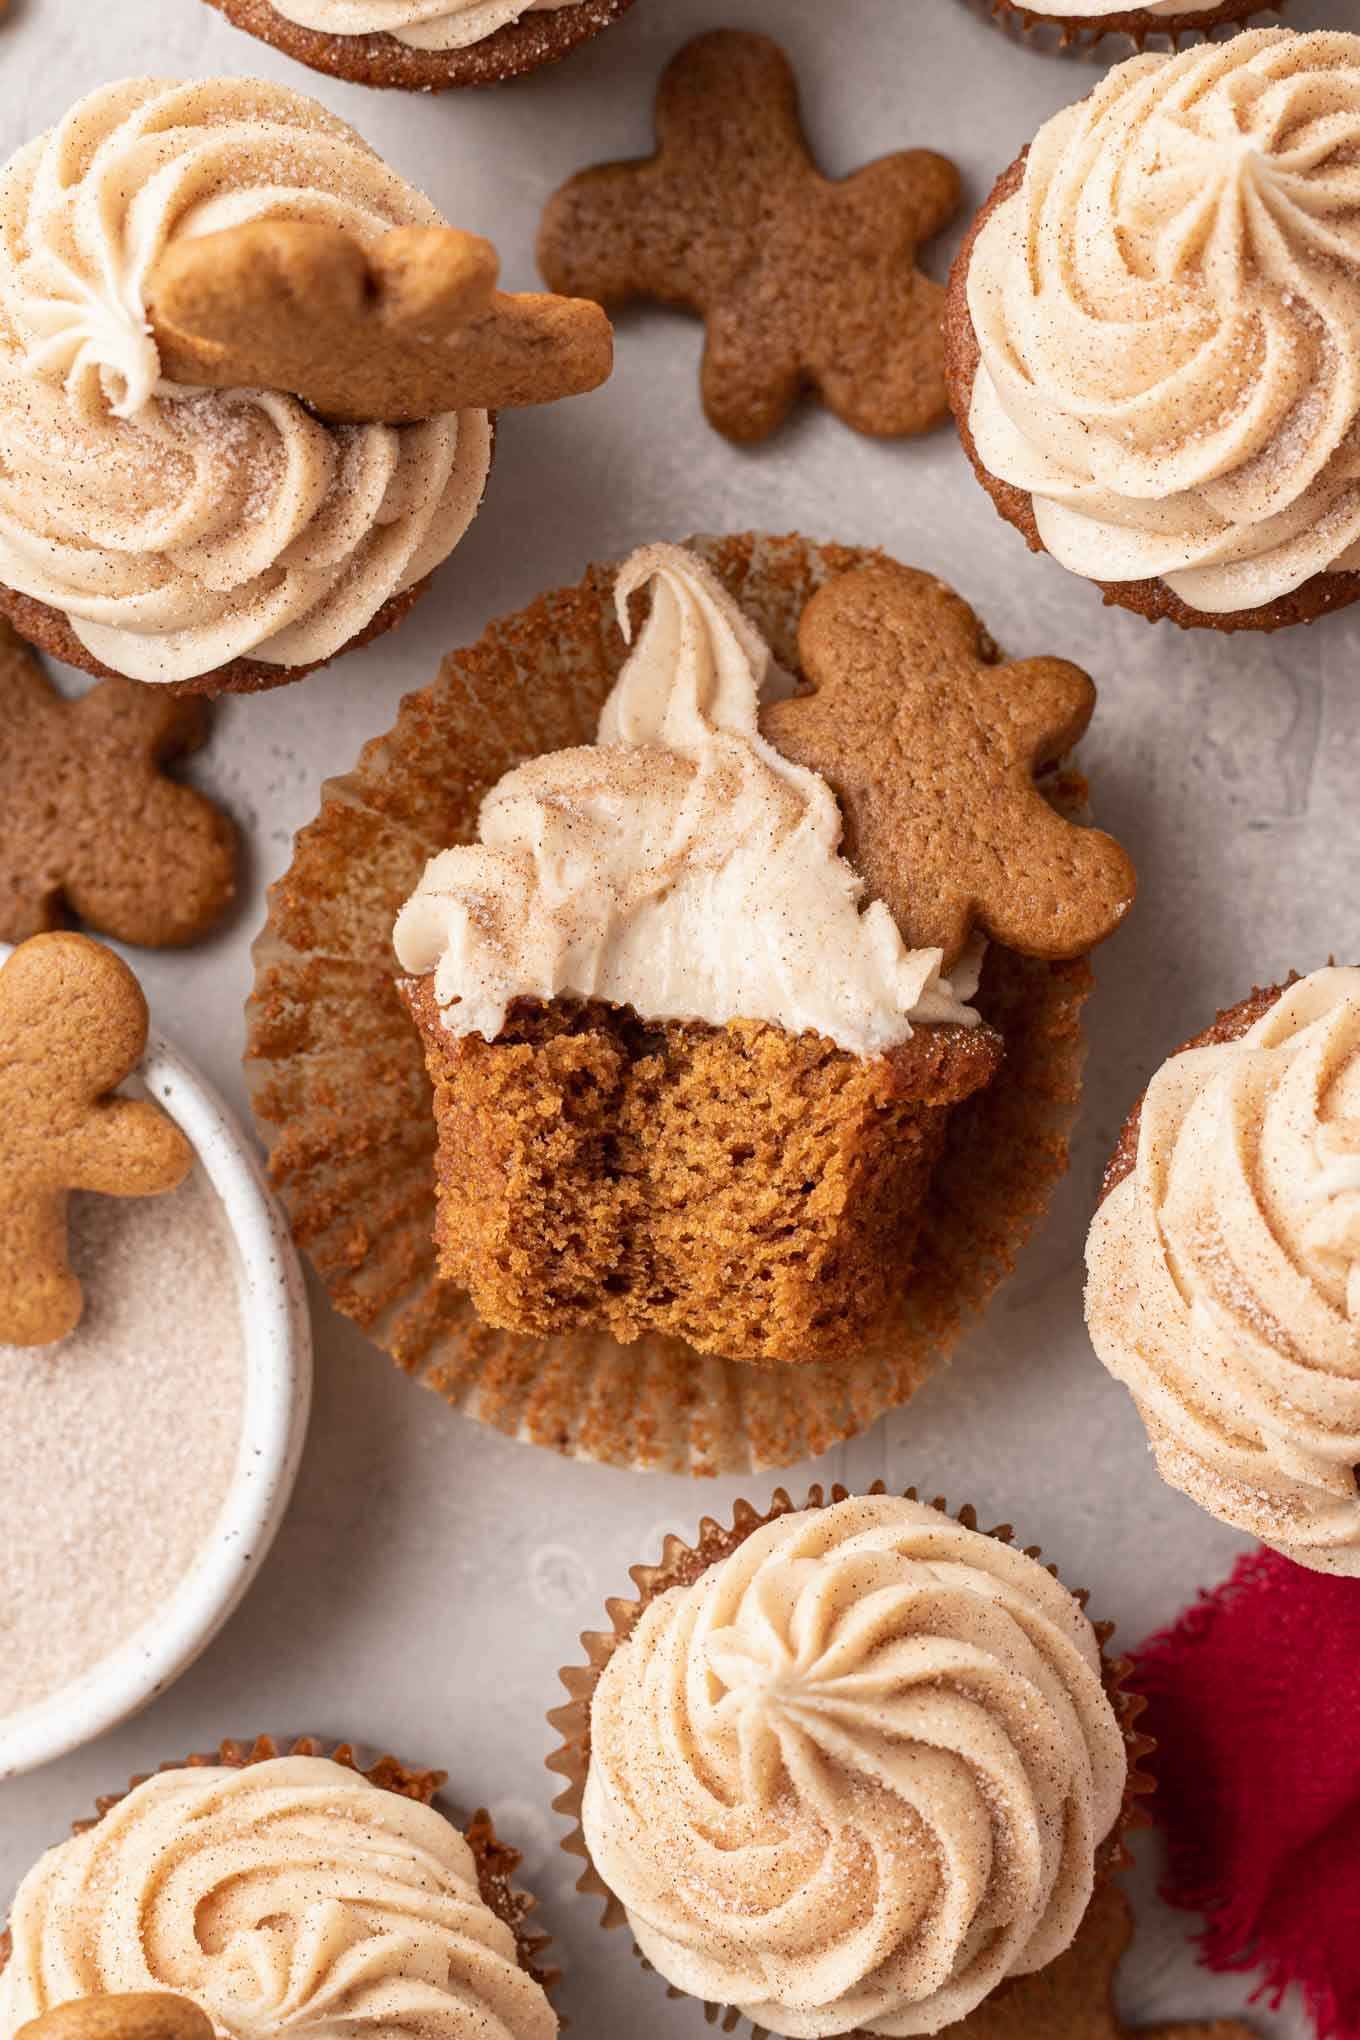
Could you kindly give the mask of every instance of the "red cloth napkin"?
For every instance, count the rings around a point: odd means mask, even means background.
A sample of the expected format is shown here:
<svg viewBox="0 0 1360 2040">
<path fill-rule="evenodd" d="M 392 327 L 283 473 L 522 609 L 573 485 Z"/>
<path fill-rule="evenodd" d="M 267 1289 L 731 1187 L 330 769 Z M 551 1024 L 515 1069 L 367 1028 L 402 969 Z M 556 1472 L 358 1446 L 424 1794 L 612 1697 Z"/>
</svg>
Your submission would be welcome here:
<svg viewBox="0 0 1360 2040">
<path fill-rule="evenodd" d="M 1212 1971 L 1261 1970 L 1263 1980 L 1254 1995 L 1277 2003 L 1297 1983 L 1321 2040 L 1360 2040 L 1360 1580 L 1317 1575 L 1265 1550 L 1242 1558 L 1228 1581 L 1187 1609 L 1172 1628 L 1148 1640 L 1136 1655 L 1136 1684 L 1150 1702 L 1142 1726 L 1159 1744 L 1151 1765 L 1159 1783 L 1150 1811 L 1165 1831 L 1170 1861 L 1165 1895 L 1172 1904 L 1206 1914 L 1202 1959 Z"/>
</svg>

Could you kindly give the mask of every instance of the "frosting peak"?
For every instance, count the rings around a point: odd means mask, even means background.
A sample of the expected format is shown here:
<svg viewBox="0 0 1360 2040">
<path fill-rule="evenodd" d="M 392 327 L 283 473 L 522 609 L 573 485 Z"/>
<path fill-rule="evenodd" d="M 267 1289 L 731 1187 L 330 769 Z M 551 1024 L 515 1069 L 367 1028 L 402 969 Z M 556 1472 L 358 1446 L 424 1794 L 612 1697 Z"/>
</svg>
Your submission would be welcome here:
<svg viewBox="0 0 1360 2040">
<path fill-rule="evenodd" d="M 164 1990 L 188 1996 L 211 2018 L 221 2040 L 281 2040 L 285 2034 L 339 2040 L 377 2034 L 388 2040 L 553 2040 L 558 2022 L 539 1984 L 518 1966 L 514 1934 L 482 1900 L 469 1844 L 443 1816 L 322 1758 L 290 1757 L 234 1769 L 210 1767 L 165 1772 L 144 1782 L 87 1831 L 47 1852 L 21 1886 L 11 1915 L 12 1954 L 0 1977 L 0 2034 L 9 2040 L 26 2021 L 77 1996 Z"/>
<path fill-rule="evenodd" d="M 1088 1242 L 1087 1318 L 1098 1356 L 1135 1397 L 1165 1478 L 1219 1517 L 1316 1569 L 1360 1575 L 1360 1035 L 1360 969 L 1324 969 L 1292 985 L 1242 1038 L 1175 1055 L 1156 1073 L 1143 1104 L 1136 1164 L 1098 1211 Z"/>
<path fill-rule="evenodd" d="M 782 678 L 760 634 L 705 565 L 677 547 L 656 545 L 634 554 L 618 575 L 617 605 L 625 636 L 630 635 L 628 598 L 651 583 L 651 612 L 602 712 L 596 745 L 543 756 L 509 773 L 485 798 L 478 843 L 434 857 L 395 925 L 395 945 L 404 970 L 434 973 L 434 990 L 450 1031 L 497 1037 L 514 998 L 590 997 L 630 1006 L 648 1019 L 763 1020 L 792 1032 L 817 1031 L 853 1052 L 877 1054 L 909 1037 L 913 1020 L 977 1020 L 964 1002 L 976 984 L 976 955 L 949 981 L 939 977 L 940 949 L 907 950 L 886 904 L 863 904 L 864 882 L 839 853 L 842 823 L 835 797 L 822 777 L 788 762 L 759 732 L 760 691 Z"/>
<path fill-rule="evenodd" d="M 1069 1945 L 1092 1893 L 1096 1847 L 1117 1821 L 1127 1770 L 1121 1731 L 1103 1687 L 1096 1635 L 1072 1596 L 1036 1561 L 919 1503 L 879 1495 L 785 1516 L 759 1529 L 691 1586 L 660 1595 L 610 1661 L 595 1692 L 583 1824 L 594 1867 L 624 1905 L 640 1949 L 668 1981 L 782 2036 L 832 2036 L 864 2028 L 890 2037 L 933 2033 L 964 2017 L 1005 1978 L 1042 1967 Z"/>
<path fill-rule="evenodd" d="M 246 655 L 279 666 L 326 660 L 451 553 L 476 511 L 490 463 L 490 428 L 484 412 L 449 414 L 416 426 L 323 426 L 292 396 L 274 391 L 189 391 L 164 382 L 143 299 L 148 272 L 171 240 L 273 219 L 329 223 L 369 240 L 393 227 L 441 225 L 439 212 L 384 165 L 352 129 L 300 94 L 258 81 L 136 79 L 107 87 L 80 102 L 55 129 L 21 149 L 0 174 L 0 582 L 65 614 L 84 648 L 115 671 L 143 680 L 185 680 Z"/>
<path fill-rule="evenodd" d="M 1144 54 L 1116 67 L 1088 98 L 1051 119 L 1030 147 L 1021 188 L 997 206 L 979 234 L 968 270 L 968 304 L 980 351 L 969 424 L 985 469 L 1031 495 L 1037 527 L 1048 551 L 1071 571 L 1106 581 L 1156 576 L 1201 612 L 1232 612 L 1283 597 L 1318 572 L 1354 565 L 1360 520 L 1360 36 L 1266 28 L 1169 56 Z"/>
</svg>

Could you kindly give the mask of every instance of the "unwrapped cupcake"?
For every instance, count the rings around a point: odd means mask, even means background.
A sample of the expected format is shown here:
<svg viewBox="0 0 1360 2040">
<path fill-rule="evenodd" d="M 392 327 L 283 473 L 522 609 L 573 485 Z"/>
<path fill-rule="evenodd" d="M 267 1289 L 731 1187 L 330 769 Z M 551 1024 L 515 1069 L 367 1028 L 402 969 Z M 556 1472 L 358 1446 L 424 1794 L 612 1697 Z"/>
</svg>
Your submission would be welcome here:
<svg viewBox="0 0 1360 2040">
<path fill-rule="evenodd" d="M 1360 385 L 1360 185 L 1358 181 L 1360 36 L 1273 28 L 1120 64 L 1083 100 L 1055 116 L 999 181 L 955 263 L 946 311 L 951 399 L 967 453 L 1001 515 L 1066 568 L 1099 584 L 1109 602 L 1187 626 L 1272 630 L 1349 604 L 1360 594 Z"/>
<path fill-rule="evenodd" d="M 1310 1568 L 1360 1577 L 1360 968 L 1329 968 L 1249 996 L 1162 1065 L 1121 1136 L 1088 1241 L 1087 1317 L 1096 1352 L 1129 1389 L 1145 1422 L 1162 1476 L 1213 1514 Z"/>
<path fill-rule="evenodd" d="M 1005 664 L 962 601 L 929 577 L 884 560 L 829 582 L 804 610 L 798 634 L 805 689 L 797 696 L 755 626 L 704 562 L 675 546 L 639 551 L 619 573 L 615 602 L 626 635 L 635 629 L 629 601 L 649 588 L 652 606 L 599 719 L 596 742 L 533 759 L 504 776 L 482 802 L 479 841 L 436 855 L 396 923 L 395 944 L 435 1091 L 440 1272 L 468 1290 L 487 1324 L 543 1334 L 595 1327 L 624 1342 L 661 1331 L 733 1360 L 810 1362 L 857 1351 L 898 1301 L 950 1115 L 995 1078 L 1006 1042 L 973 1005 L 989 937 L 1029 956 L 1079 956 L 1116 926 L 1133 895 L 1132 869 L 1113 840 L 1061 818 L 1033 784 L 1085 728 L 1095 697 L 1087 676 L 1057 659 Z"/>
<path fill-rule="evenodd" d="M 597 307 L 498 293 L 494 250 L 452 229 L 347 126 L 310 99 L 265 82 L 226 78 L 189 82 L 137 79 L 101 88 L 13 158 L 0 177 L 0 608 L 27 638 L 78 667 L 205 692 L 260 689 L 292 680 L 399 621 L 467 530 L 488 480 L 495 406 L 545 401 L 602 382 L 611 365 L 608 327 Z"/>
<path fill-rule="evenodd" d="M 1121 1859 L 1120 1835 L 1141 1780 L 1132 1701 L 1080 1601 L 1038 1559 L 975 1527 L 976 1517 L 884 1493 L 825 1499 L 817 1489 L 802 1510 L 780 1494 L 767 1517 L 741 1505 L 730 1531 L 709 1522 L 694 1550 L 671 1538 L 660 1566 L 637 1568 L 638 1603 L 611 1602 L 612 1632 L 586 1638 L 590 1666 L 562 1674 L 573 1699 L 552 1718 L 566 1739 L 551 1765 L 569 1781 L 559 1807 L 578 1822 L 568 1846 L 588 1859 L 581 1890 L 606 1898 L 605 1925 L 626 1923 L 642 1956 L 670 1986 L 777 2036 L 926 2035 L 954 2026 L 1013 1980 L 1045 1969 L 1071 1946 L 1095 1893 Z"/>
<path fill-rule="evenodd" d="M 305 1738 L 286 1756 L 266 1737 L 253 1745 L 224 1744 L 216 1757 L 161 1771 L 101 1806 L 100 1817 L 48 1852 L 23 1881 L 10 1914 L 10 1955 L 0 1971 L 0 2040 L 73 2000 L 152 1992 L 179 1993 L 208 2017 L 220 2040 L 277 2040 L 302 2028 L 327 2040 L 364 2028 L 414 2040 L 547 2040 L 559 2030 L 540 1969 L 543 1940 L 524 1925 L 531 1903 L 509 1881 L 517 1859 L 480 1814 L 465 1835 L 431 1803 L 444 1776 L 411 1770 L 389 1758 L 363 1773 L 346 1745 L 327 1758 Z"/>
</svg>

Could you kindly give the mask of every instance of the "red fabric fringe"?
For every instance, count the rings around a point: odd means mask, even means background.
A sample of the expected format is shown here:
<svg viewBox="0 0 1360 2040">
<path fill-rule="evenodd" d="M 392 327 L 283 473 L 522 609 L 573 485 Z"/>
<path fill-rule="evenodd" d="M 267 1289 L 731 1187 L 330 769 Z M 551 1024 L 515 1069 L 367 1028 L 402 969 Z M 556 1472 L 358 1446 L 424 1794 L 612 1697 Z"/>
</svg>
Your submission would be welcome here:
<svg viewBox="0 0 1360 2040">
<path fill-rule="evenodd" d="M 1166 1835 L 1169 1863 L 1165 1895 L 1172 1904 L 1204 1914 L 1203 1960 L 1212 1971 L 1262 1971 L 1253 2001 L 1267 1995 L 1275 2007 L 1292 1984 L 1299 1987 L 1321 2040 L 1360 2040 L 1360 1581 L 1315 1574 L 1265 1550 L 1244 1557 L 1224 1585 L 1199 1597 L 1172 1628 L 1149 1639 L 1136 1654 L 1136 1684 L 1150 1703 L 1142 1726 L 1159 1744 L 1151 1765 L 1159 1785 L 1150 1810 Z"/>
</svg>

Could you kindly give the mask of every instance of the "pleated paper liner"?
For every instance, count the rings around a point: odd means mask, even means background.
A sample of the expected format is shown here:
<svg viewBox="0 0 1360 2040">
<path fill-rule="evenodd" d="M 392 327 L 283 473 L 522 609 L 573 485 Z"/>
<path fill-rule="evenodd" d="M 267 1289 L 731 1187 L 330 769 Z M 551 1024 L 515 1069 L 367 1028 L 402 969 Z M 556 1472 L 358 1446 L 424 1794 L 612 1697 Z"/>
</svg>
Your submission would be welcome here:
<svg viewBox="0 0 1360 2040">
<path fill-rule="evenodd" d="M 509 768 L 542 753 L 593 741 L 599 712 L 627 654 L 613 611 L 613 566 L 603 565 L 490 626 L 476 647 L 450 654 L 432 686 L 404 700 L 393 729 L 366 745 L 353 772 L 326 785 L 318 818 L 298 834 L 292 866 L 271 890 L 248 1012 L 247 1080 L 275 1186 L 332 1301 L 407 1373 L 459 1411 L 508 1435 L 580 1458 L 648 1470 L 710 1474 L 787 1466 L 859 1434 L 918 1390 L 1008 1273 L 1064 1171 L 1084 1052 L 1079 1015 L 1092 981 L 1085 961 L 1051 966 L 992 948 L 977 1005 L 1006 1034 L 1007 1060 L 993 1085 L 955 1111 L 927 1204 L 913 1276 L 891 1328 L 854 1359 L 769 1369 L 700 1356 L 680 1341 L 653 1335 L 625 1348 L 600 1333 L 538 1338 L 486 1328 L 462 1291 L 437 1276 L 433 1243 L 435 1126 L 421 1043 L 394 990 L 393 922 L 431 854 L 475 836 L 481 798 Z M 796 628 L 807 599 L 826 579 L 880 555 L 801 539 L 747 536 L 691 540 L 758 624 L 785 666 L 796 668 Z M 1071 773 L 1052 776 L 1051 796 L 1070 810 L 1085 794 Z"/>
<path fill-rule="evenodd" d="M 480 1894 L 489 1908 L 514 1935 L 519 1964 L 551 1996 L 561 1973 L 549 1960 L 550 1937 L 529 1923 L 538 1901 L 513 1882 L 521 1854 L 498 1837 L 490 1813 L 478 1809 L 466 1823 L 461 1814 L 440 1806 L 466 1839 L 475 1858 Z M 440 1770 L 418 1770 L 387 1754 L 365 1766 L 350 1743 L 329 1746 L 310 1735 L 281 1741 L 265 1734 L 250 1741 L 225 1739 L 215 1752 L 196 1754 L 158 1766 L 158 1771 L 219 1766 L 239 1769 L 282 1756 L 324 1757 L 364 1777 L 372 1785 L 429 1806 L 435 1806 L 448 1774 Z M 85 1832 L 152 1774 L 135 1775 L 123 1790 L 96 1799 L 94 1817 L 72 1823 L 73 1834 Z M 11 1944 L 8 1929 L 0 1937 L 0 1970 L 8 1959 Z"/>
<path fill-rule="evenodd" d="M 1132 0 L 1117 14 L 1089 19 L 1062 20 L 1037 0 L 1027 6 L 1020 0 L 966 0 L 974 12 L 990 18 L 1021 44 L 1055 54 L 1089 60 L 1096 56 L 1110 65 L 1146 50 L 1173 53 L 1201 41 L 1219 40 L 1254 23 L 1278 25 L 1289 0 L 1260 0 L 1254 5 L 1245 0 L 1222 0 L 1196 20 L 1188 9 L 1169 27 L 1167 19 L 1138 22 L 1147 10 Z"/>
<path fill-rule="evenodd" d="M 818 1483 L 799 1505 L 780 1487 L 763 1513 L 743 1499 L 734 1504 L 730 1524 L 704 1517 L 692 1546 L 672 1533 L 666 1537 L 659 1563 L 630 1568 L 638 1598 L 613 1597 L 604 1604 L 611 1629 L 582 1635 L 586 1664 L 564 1668 L 559 1675 L 569 1700 L 549 1712 L 549 1723 L 563 1740 L 546 1765 L 566 1782 L 553 1807 L 572 1823 L 561 1847 L 585 1864 L 575 1889 L 602 1902 L 601 1926 L 611 1930 L 627 1926 L 625 1909 L 595 1870 L 580 1822 L 590 1754 L 590 1715 L 596 1686 L 615 1651 L 629 1638 L 649 1603 L 673 1587 L 690 1585 L 763 1526 L 798 1509 L 820 1509 L 852 1498 L 851 1491 L 838 1483 L 826 1491 Z M 1124 1906 L 1118 1892 L 1106 1896 L 1113 1874 L 1131 1861 L 1124 1837 L 1130 1829 L 1150 1824 L 1140 1802 L 1155 1786 L 1142 1764 L 1155 1745 L 1136 1728 L 1146 1703 L 1128 1684 L 1132 1661 L 1108 1654 L 1113 1623 L 1092 1622 L 1101 1653 L 1105 1688 L 1123 1731 L 1129 1766 L 1121 1814 L 1096 1854 L 1096 1890 L 1074 1946 L 1059 1962 L 1086 1961 L 1089 1950 L 1077 1955 L 1089 1930 L 1108 1939 L 1114 1905 Z M 1034 1978 L 1008 1980 L 968 2018 L 944 2029 L 959 2040 L 982 2040 L 1007 2028 L 983 2026 L 984 2015 L 1005 2005 L 1018 2011 L 1027 1990 L 1044 1990 L 1039 1978 L 1052 1979 L 1057 1962 Z M 749 2024 L 733 2006 L 704 2005 L 705 2019 L 728 2033 L 741 2028 L 755 2040 L 770 2040 L 763 2029 Z M 979 1528 L 976 1508 L 971 1504 L 952 1510 L 937 1496 L 930 1505 L 971 1531 Z M 1086 2028 L 1034 2027 L 1044 2040 L 1090 2040 Z M 1016 1541 L 1011 1525 L 1003 1524 L 983 1533 L 1009 1545 Z M 844 2040 L 877 2040 L 877 2036 L 857 2029 Z M 1024 1547 L 1025 1555 L 1043 1564 L 1040 1548 Z M 1087 1590 L 1073 1590 L 1076 1601 L 1085 1610 Z M 867 1492 L 875 1496 L 888 1492 L 879 1480 Z M 687 1995 L 668 1984 L 663 1986 L 671 1999 Z M 652 1968 L 634 1944 L 633 1955 L 647 1970 Z M 910 1487 L 904 1498 L 919 1501 L 919 1490 Z M 1045 1568 L 1058 1579 L 1057 1565 Z"/>
</svg>

